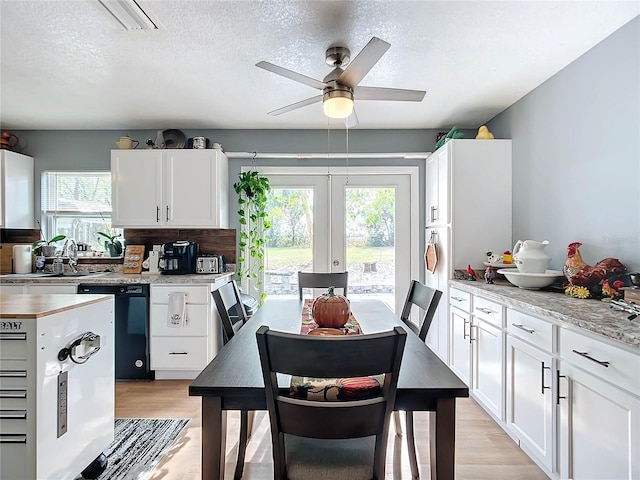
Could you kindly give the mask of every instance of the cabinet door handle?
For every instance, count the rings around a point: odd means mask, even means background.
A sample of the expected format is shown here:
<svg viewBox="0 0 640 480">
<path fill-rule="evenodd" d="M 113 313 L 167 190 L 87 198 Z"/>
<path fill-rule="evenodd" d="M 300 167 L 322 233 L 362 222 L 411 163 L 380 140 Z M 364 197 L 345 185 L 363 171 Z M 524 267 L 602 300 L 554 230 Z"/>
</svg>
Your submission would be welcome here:
<svg viewBox="0 0 640 480">
<path fill-rule="evenodd" d="M 168 204 L 166 207 L 166 220 L 168 223 L 169 219 L 169 214 L 170 210 Z"/>
<path fill-rule="evenodd" d="M 588 352 L 581 352 L 574 349 L 573 348 L 573 352 L 598 364 L 608 368 L 610 364 L 610 362 L 606 361 L 602 361 L 594 358 L 589 355 Z"/>
<path fill-rule="evenodd" d="M 169 352 L 169 355 L 188 355 L 188 352 Z"/>
<path fill-rule="evenodd" d="M 568 397 L 564 396 L 560 396 L 560 378 L 566 378 L 566 376 L 562 375 L 560 375 L 560 371 L 556 369 L 556 376 L 557 390 L 556 405 L 560 405 L 560 399 L 565 399 Z"/>
<path fill-rule="evenodd" d="M 431 206 L 430 209 L 430 221 L 433 222 L 437 219 L 438 219 L 438 216 L 436 214 L 436 213 L 438 209 L 436 206 Z"/>
<path fill-rule="evenodd" d="M 477 325 L 474 325 L 470 324 L 469 333 L 469 341 L 471 345 L 471 342 L 476 341 L 476 338 L 473 338 L 471 334 L 472 332 L 472 328 L 476 327 L 476 334 L 477 332 Z"/>
<path fill-rule="evenodd" d="M 158 224 L 160 220 L 159 217 L 160 207 L 158 206 L 157 205 L 156 212 L 156 221 Z"/>
<path fill-rule="evenodd" d="M 533 329 L 531 329 L 523 326 L 522 324 L 518 324 L 512 323 L 513 326 L 526 332 L 530 334 L 532 334 L 536 331 Z"/>
<path fill-rule="evenodd" d="M 471 323 L 470 320 L 464 319 L 463 320 L 463 339 L 465 339 L 468 337 L 470 338 Z M 467 332 L 466 329 L 467 324 L 469 324 L 470 328 L 469 329 L 469 334 L 465 333 Z"/>
<path fill-rule="evenodd" d="M 551 389 L 550 385 L 549 387 L 544 385 L 545 375 L 544 373 L 545 369 L 549 369 L 549 371 L 551 367 L 547 367 L 543 361 L 541 364 L 541 394 L 545 395 L 544 394 L 544 390 L 547 389 Z"/>
</svg>

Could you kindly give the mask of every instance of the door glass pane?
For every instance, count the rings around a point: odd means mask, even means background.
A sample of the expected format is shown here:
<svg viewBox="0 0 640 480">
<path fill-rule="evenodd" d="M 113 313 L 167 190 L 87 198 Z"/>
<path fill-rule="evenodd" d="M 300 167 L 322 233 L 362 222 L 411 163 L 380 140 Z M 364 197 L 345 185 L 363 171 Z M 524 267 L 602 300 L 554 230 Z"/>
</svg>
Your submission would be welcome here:
<svg viewBox="0 0 640 480">
<path fill-rule="evenodd" d="M 346 197 L 345 214 L 346 263 L 349 274 L 349 298 L 374 298 L 382 300 L 394 309 L 395 293 L 395 189 L 375 187 L 347 187 L 345 193 Z"/>
<path fill-rule="evenodd" d="M 265 292 L 269 295 L 298 295 L 297 282 L 297 271 L 313 271 L 313 218 L 314 190 L 310 188 L 272 188 L 269 192 L 268 207 L 272 227 L 266 233 L 267 240 L 265 252 L 265 278 L 264 282 Z"/>
</svg>

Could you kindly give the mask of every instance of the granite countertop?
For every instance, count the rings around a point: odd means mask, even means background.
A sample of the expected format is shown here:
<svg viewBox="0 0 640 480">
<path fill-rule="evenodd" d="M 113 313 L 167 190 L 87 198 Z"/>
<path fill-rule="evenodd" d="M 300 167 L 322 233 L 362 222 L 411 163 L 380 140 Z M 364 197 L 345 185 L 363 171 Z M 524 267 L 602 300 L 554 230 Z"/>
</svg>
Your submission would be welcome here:
<svg viewBox="0 0 640 480">
<path fill-rule="evenodd" d="M 108 301 L 113 298 L 109 295 L 90 295 L 58 294 L 54 295 L 47 294 L 43 295 L 4 295 L 0 296 L 0 318 L 36 319 L 41 318 L 83 306 L 104 301 Z"/>
<path fill-rule="evenodd" d="M 236 273 L 231 271 L 219 274 L 200 274 L 178 275 L 148 274 L 150 273 L 132 274 L 127 274 L 120 272 L 106 272 L 96 273 L 80 276 L 50 276 L 34 274 L 14 274 L 0 275 L 0 283 L 11 284 L 29 283 L 38 284 L 57 284 L 61 283 L 72 284 L 134 284 L 138 283 L 145 284 L 192 284 L 214 283 L 225 278 L 230 278 Z"/>
<path fill-rule="evenodd" d="M 498 281 L 494 284 L 487 284 L 481 281 L 449 280 L 450 286 L 493 300 L 522 311 L 553 319 L 565 324 L 569 324 L 635 348 L 640 350 L 640 316 L 633 320 L 628 320 L 629 313 L 610 309 L 609 303 L 593 299 L 579 299 L 568 296 L 561 292 L 522 289 L 505 282 Z"/>
</svg>

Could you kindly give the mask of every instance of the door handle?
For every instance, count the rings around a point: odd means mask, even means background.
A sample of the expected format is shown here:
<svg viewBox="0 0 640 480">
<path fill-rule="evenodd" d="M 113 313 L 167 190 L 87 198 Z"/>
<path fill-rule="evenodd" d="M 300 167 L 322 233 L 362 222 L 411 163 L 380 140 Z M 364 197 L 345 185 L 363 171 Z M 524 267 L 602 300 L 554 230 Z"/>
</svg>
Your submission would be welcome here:
<svg viewBox="0 0 640 480">
<path fill-rule="evenodd" d="M 541 394 L 542 394 L 546 393 L 543 391 L 546 389 L 551 389 L 551 387 L 549 386 L 545 386 L 544 383 L 545 378 L 544 377 L 544 373 L 545 369 L 549 369 L 549 371 L 551 367 L 547 367 L 543 361 L 541 364 Z"/>
<path fill-rule="evenodd" d="M 463 339 L 465 339 L 468 337 L 470 338 L 471 323 L 470 320 L 464 319 L 463 320 Z M 469 333 L 467 336 L 466 330 L 466 326 L 468 323 L 470 327 L 469 329 Z"/>
<path fill-rule="evenodd" d="M 556 405 L 560 405 L 560 399 L 565 399 L 568 397 L 564 396 L 560 396 L 560 378 L 566 378 L 566 376 L 564 375 L 560 375 L 560 371 L 556 369 L 556 378 L 557 388 Z"/>
<path fill-rule="evenodd" d="M 160 208 L 158 205 L 156 208 L 156 222 L 159 223 Z"/>
</svg>

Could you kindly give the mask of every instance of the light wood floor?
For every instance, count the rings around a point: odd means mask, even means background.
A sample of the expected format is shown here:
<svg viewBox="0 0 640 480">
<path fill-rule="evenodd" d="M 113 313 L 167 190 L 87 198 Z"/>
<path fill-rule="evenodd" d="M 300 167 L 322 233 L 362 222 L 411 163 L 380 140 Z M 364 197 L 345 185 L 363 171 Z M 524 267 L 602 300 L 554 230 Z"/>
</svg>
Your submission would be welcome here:
<svg viewBox="0 0 640 480">
<path fill-rule="evenodd" d="M 200 397 L 188 397 L 188 388 L 190 381 L 163 380 L 151 382 L 116 382 L 116 418 L 191 418 L 185 430 L 168 454 L 160 463 L 149 480 L 201 480 L 200 465 Z M 484 411 L 471 399 L 457 399 L 456 453 L 456 479 L 499 480 L 543 480 L 548 478 Z M 268 480 L 273 479 L 268 415 L 264 412 L 256 412 L 254 434 L 248 445 L 244 478 L 251 480 Z M 388 446 L 386 479 L 411 479 L 405 442 L 403 437 L 397 437 L 392 430 Z M 417 411 L 414 415 L 416 439 L 422 479 L 429 479 L 428 414 Z M 227 459 L 226 479 L 232 479 L 235 463 L 239 418 L 236 412 L 228 412 Z"/>
</svg>

